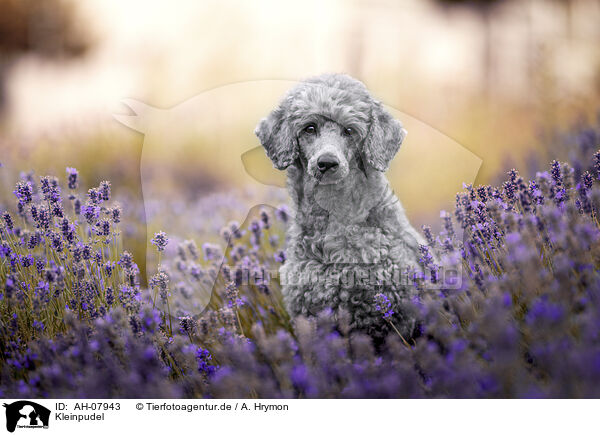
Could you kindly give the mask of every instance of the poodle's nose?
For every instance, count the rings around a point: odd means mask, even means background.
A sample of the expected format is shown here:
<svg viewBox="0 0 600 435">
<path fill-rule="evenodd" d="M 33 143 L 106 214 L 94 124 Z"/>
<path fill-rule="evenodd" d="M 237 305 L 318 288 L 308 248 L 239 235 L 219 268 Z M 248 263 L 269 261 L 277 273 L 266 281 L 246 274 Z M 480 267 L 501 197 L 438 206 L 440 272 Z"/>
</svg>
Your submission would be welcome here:
<svg viewBox="0 0 600 435">
<path fill-rule="evenodd" d="M 337 168 L 340 162 L 333 156 L 329 155 L 325 155 L 318 158 L 317 163 L 317 167 L 322 174 L 331 169 L 333 173 Z"/>
</svg>

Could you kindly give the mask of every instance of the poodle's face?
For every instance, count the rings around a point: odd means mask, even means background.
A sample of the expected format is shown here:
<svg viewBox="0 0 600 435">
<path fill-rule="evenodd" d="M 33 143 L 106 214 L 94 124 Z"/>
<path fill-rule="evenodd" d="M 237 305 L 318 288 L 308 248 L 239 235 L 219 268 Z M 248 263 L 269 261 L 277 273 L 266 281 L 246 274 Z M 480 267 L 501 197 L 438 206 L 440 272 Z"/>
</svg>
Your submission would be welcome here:
<svg viewBox="0 0 600 435">
<path fill-rule="evenodd" d="M 282 170 L 291 165 L 303 166 L 306 172 L 323 184 L 338 183 L 350 174 L 354 166 L 365 173 L 367 168 L 385 172 L 406 134 L 399 121 L 395 120 L 383 107 L 381 103 L 373 99 L 362 83 L 348 76 L 334 74 L 320 76 L 301 83 L 289 92 L 279 106 L 257 125 L 255 132 L 275 167 Z"/>
<path fill-rule="evenodd" d="M 297 138 L 299 150 L 299 160 L 307 174 L 315 179 L 321 184 L 335 184 L 346 178 L 352 168 L 364 168 L 361 163 L 361 157 L 359 150 L 361 139 L 358 129 L 352 125 L 344 125 L 317 114 L 297 127 Z"/>
</svg>

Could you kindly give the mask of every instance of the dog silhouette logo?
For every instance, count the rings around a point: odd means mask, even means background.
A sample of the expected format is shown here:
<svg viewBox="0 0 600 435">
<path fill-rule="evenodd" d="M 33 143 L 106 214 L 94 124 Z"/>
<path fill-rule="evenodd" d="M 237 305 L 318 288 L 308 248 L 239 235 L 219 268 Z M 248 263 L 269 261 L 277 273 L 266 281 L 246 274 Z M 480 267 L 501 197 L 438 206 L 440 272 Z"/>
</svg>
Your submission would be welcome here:
<svg viewBox="0 0 600 435">
<path fill-rule="evenodd" d="M 9 432 L 14 432 L 16 428 L 48 428 L 50 415 L 51 411 L 43 406 L 31 401 L 21 400 L 23 401 L 17 401 L 10 404 L 2 404 L 6 409 L 6 427 Z"/>
</svg>

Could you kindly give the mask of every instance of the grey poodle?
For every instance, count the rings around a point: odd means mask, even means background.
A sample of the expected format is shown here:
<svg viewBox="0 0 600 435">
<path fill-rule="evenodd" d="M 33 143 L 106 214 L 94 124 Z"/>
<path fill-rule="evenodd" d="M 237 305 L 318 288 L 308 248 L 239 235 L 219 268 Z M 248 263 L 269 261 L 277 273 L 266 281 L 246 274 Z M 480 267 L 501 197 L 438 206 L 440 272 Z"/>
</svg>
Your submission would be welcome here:
<svg viewBox="0 0 600 435">
<path fill-rule="evenodd" d="M 349 312 L 350 328 L 381 338 L 390 330 L 390 320 L 404 337 L 413 334 L 417 318 L 412 300 L 417 292 L 410 274 L 422 270 L 418 260 L 420 245 L 426 242 L 410 224 L 400 202 L 391 189 L 384 174 L 406 135 L 401 123 L 393 118 L 370 94 L 362 83 L 346 75 L 332 74 L 308 79 L 290 90 L 277 108 L 258 124 L 255 132 L 276 169 L 287 170 L 288 188 L 293 203 L 292 220 L 287 236 L 286 261 L 279 271 L 284 301 L 291 316 L 314 315 L 327 309 Z"/>
</svg>

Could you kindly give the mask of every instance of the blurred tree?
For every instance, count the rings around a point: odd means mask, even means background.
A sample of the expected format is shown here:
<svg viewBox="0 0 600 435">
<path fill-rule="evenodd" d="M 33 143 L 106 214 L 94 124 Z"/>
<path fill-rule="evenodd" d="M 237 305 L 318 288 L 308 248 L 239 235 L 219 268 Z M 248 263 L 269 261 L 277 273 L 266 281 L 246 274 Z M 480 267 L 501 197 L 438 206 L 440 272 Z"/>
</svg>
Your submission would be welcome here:
<svg viewBox="0 0 600 435">
<path fill-rule="evenodd" d="M 6 81 L 10 68 L 18 58 L 26 54 L 32 54 L 48 58 L 60 60 L 81 56 L 87 51 L 90 45 L 89 35 L 85 35 L 76 17 L 71 3 L 61 0 L 0 0 L 0 116 L 5 108 L 6 100 Z"/>
<path fill-rule="evenodd" d="M 435 2 L 445 8 L 461 7 L 465 7 L 470 9 L 476 11 L 481 18 L 483 25 L 483 52 L 482 61 L 483 83 L 483 89 L 486 93 L 490 91 L 492 86 L 493 56 L 493 52 L 492 19 L 493 13 L 497 5 L 503 3 L 501 0 L 435 0 Z"/>
</svg>

